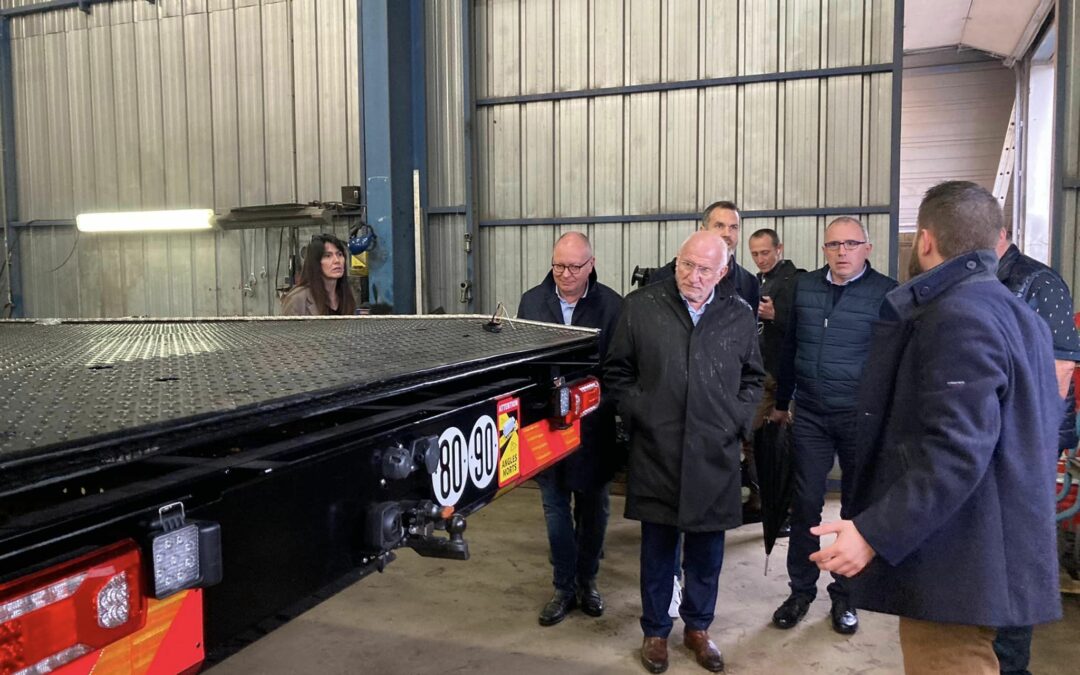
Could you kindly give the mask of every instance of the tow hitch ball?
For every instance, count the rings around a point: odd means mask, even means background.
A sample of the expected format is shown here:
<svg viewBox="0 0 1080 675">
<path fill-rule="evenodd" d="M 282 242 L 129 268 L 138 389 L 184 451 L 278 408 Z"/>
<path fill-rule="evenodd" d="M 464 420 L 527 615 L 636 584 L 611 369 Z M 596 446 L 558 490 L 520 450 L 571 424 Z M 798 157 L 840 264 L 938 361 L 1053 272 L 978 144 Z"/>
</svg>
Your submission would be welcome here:
<svg viewBox="0 0 1080 675">
<path fill-rule="evenodd" d="M 382 552 L 401 546 L 411 547 L 421 556 L 467 560 L 469 556 L 468 545 L 463 536 L 466 526 L 466 520 L 462 515 L 453 513 L 453 507 L 441 507 L 429 500 L 417 501 L 381 502 L 372 505 L 367 513 L 364 542 L 367 548 Z M 445 537 L 434 534 L 436 527 L 446 530 L 449 536 Z"/>
</svg>

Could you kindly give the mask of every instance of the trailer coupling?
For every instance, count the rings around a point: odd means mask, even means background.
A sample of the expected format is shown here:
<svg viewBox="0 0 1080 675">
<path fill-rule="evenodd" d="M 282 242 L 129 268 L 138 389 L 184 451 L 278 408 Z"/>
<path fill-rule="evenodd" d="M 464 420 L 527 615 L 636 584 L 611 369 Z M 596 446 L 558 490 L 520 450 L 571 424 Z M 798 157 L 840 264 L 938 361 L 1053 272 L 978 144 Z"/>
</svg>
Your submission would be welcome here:
<svg viewBox="0 0 1080 675">
<path fill-rule="evenodd" d="M 367 548 L 380 551 L 387 551 L 400 546 L 411 547 L 421 556 L 466 560 L 470 557 L 468 545 L 463 536 L 466 526 L 466 520 L 462 515 L 453 513 L 453 507 L 441 507 L 430 500 L 375 503 L 369 508 L 365 522 L 364 543 Z M 437 526 L 446 530 L 449 536 L 443 537 L 434 533 Z"/>
</svg>

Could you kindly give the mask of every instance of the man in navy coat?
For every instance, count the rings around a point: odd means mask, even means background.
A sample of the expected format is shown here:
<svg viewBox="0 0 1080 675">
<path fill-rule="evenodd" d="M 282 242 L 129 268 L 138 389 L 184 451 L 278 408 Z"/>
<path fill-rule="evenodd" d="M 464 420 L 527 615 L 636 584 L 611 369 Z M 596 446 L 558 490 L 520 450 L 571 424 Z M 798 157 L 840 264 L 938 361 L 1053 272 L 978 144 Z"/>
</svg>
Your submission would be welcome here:
<svg viewBox="0 0 1080 675">
<path fill-rule="evenodd" d="M 548 626 L 561 622 L 568 611 L 579 605 L 587 615 L 601 616 L 605 606 L 596 581 L 609 513 L 608 486 L 614 471 L 614 408 L 607 403 L 583 420 L 581 449 L 536 478 L 540 486 L 552 560 L 554 593 L 539 615 L 539 625 Z M 586 236 L 579 232 L 568 232 L 560 237 L 553 249 L 552 270 L 539 285 L 522 294 L 518 311 L 518 318 L 601 329 L 599 359 L 604 357 L 623 300 L 618 293 L 597 281 L 592 247 Z"/>
<path fill-rule="evenodd" d="M 998 673 L 999 664 L 992 647 L 996 627 L 1039 624 L 1061 617 L 1054 522 L 1054 495 L 1057 428 L 1061 413 L 1049 328 L 997 280 L 994 246 L 1003 222 L 1000 208 L 991 193 L 970 182 L 946 182 L 928 190 L 920 207 L 912 257 L 914 278 L 888 294 L 872 342 L 873 368 L 868 368 L 861 383 L 856 471 L 850 512 L 854 517 L 814 528 L 814 535 L 837 534 L 836 541 L 810 557 L 823 569 L 851 577 L 850 590 L 856 607 L 900 616 L 900 640 L 907 672 Z"/>
</svg>

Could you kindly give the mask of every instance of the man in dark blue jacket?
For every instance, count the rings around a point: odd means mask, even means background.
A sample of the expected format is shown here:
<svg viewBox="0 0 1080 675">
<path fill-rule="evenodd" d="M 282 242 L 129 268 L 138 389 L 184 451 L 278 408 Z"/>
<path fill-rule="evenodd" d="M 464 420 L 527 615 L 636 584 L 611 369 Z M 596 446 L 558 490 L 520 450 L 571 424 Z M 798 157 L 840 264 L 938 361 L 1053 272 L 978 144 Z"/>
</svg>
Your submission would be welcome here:
<svg viewBox="0 0 1080 675">
<path fill-rule="evenodd" d="M 1020 252 L 1007 231 L 1003 227 L 995 250 L 999 259 L 997 276 L 1011 292 L 1035 311 L 1051 329 L 1055 367 L 1060 395 L 1065 399 L 1064 413 L 1059 430 L 1057 449 L 1074 448 L 1077 444 L 1075 398 L 1072 377 L 1076 362 L 1080 360 L 1080 338 L 1073 319 L 1073 301 L 1067 285 L 1060 275 L 1048 266 Z M 1002 675 L 1030 675 L 1028 668 L 1032 635 L 1032 626 L 1001 627 L 993 646 L 1000 662 Z"/>
<path fill-rule="evenodd" d="M 568 611 L 578 604 L 589 616 L 602 616 L 605 604 L 595 582 L 609 514 L 608 485 L 614 472 L 614 410 L 606 404 L 582 421 L 582 443 L 579 451 L 536 478 L 540 486 L 553 566 L 554 595 L 539 614 L 539 623 L 544 626 L 554 625 L 564 619 Z M 623 301 L 618 293 L 597 281 L 591 244 L 581 232 L 567 232 L 557 242 L 552 253 L 552 270 L 540 284 L 523 294 L 518 307 L 518 318 L 601 329 L 599 358 L 603 358 Z"/>
<path fill-rule="evenodd" d="M 920 207 L 912 257 L 913 272 L 926 271 L 889 294 L 873 336 L 874 367 L 867 369 L 860 388 L 858 457 L 849 517 L 814 529 L 814 535 L 838 534 L 835 542 L 812 556 L 820 568 L 849 577 L 853 602 L 862 609 L 900 615 L 900 639 L 906 672 L 955 672 L 997 674 L 999 665 L 992 646 L 996 627 L 1038 624 L 1060 618 L 1054 511 L 1057 429 L 1061 414 L 1049 329 L 1041 319 L 1007 290 L 996 277 L 995 241 L 1003 221 L 1000 208 L 991 193 L 970 182 L 947 182 L 928 190 Z"/>
<path fill-rule="evenodd" d="M 735 204 L 730 201 L 722 200 L 710 204 L 703 212 L 699 229 L 716 233 L 725 241 L 729 251 L 728 273 L 717 283 L 730 284 L 736 294 L 746 301 L 756 316 L 758 312 L 759 298 L 759 283 L 757 277 L 738 264 L 735 259 L 735 252 L 738 246 L 741 224 L 741 217 Z M 675 259 L 654 271 L 649 278 L 650 284 L 668 280 L 675 277 Z"/>
<path fill-rule="evenodd" d="M 871 268 L 868 259 L 872 249 L 867 228 L 857 219 L 841 216 L 825 228 L 823 249 L 828 263 L 824 268 L 800 275 L 795 283 L 794 300 L 781 358 L 773 422 L 785 423 L 793 395 L 797 402 L 794 426 L 794 475 L 795 489 L 787 563 L 792 593 L 774 613 L 773 622 L 778 628 L 790 629 L 804 617 L 817 592 L 818 569 L 808 557 L 819 548 L 819 541 L 809 530 L 820 522 L 828 475 L 838 456 L 842 472 L 841 493 L 842 514 L 846 512 L 854 468 L 854 434 L 857 385 L 868 358 L 872 323 L 876 320 L 884 297 L 897 283 Z M 836 576 L 828 589 L 832 602 L 830 612 L 833 629 L 842 635 L 857 632 L 858 616 L 849 603 L 844 581 Z"/>
</svg>

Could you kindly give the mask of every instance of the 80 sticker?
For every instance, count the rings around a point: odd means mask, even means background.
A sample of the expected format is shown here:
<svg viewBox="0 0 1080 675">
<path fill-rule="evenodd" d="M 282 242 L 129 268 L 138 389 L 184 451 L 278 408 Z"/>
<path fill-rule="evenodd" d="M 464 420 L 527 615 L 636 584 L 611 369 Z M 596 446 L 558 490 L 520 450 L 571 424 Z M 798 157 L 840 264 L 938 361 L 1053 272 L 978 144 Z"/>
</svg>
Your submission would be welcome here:
<svg viewBox="0 0 1080 675">
<path fill-rule="evenodd" d="M 494 420 L 488 415 L 482 415 L 474 424 L 467 438 L 458 427 L 449 427 L 439 437 L 440 458 L 438 467 L 432 475 L 432 483 L 437 503 L 446 506 L 455 505 L 461 498 L 469 481 L 478 489 L 484 489 L 490 484 L 498 468 L 499 462 L 498 434 Z"/>
</svg>

